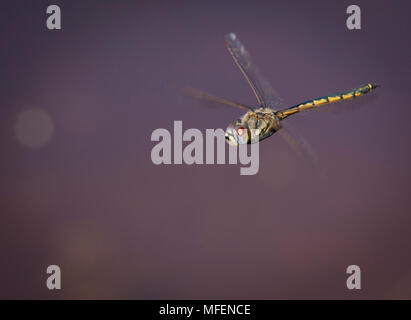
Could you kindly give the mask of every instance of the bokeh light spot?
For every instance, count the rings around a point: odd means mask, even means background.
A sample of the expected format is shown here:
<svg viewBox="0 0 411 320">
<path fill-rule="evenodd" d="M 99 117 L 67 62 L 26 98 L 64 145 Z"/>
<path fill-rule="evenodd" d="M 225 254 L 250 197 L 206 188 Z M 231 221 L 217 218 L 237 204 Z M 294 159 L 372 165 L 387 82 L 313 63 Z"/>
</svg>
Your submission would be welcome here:
<svg viewBox="0 0 411 320">
<path fill-rule="evenodd" d="M 15 122 L 14 128 L 15 134 L 18 140 L 24 145 L 30 148 L 39 148 L 44 146 L 51 140 L 53 133 L 54 129 L 54 125 L 53 120 L 47 112 L 42 109 L 38 108 L 32 108 L 27 110 L 20 113 L 17 118 Z"/>
</svg>

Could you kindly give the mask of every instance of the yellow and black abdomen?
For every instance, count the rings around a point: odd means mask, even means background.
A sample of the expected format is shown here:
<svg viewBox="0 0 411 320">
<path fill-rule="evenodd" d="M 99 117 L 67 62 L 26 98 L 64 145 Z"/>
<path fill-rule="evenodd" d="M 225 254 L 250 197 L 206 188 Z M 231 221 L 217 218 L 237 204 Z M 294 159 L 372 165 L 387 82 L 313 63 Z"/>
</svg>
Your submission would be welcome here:
<svg viewBox="0 0 411 320">
<path fill-rule="evenodd" d="M 318 98 L 306 101 L 297 105 L 291 107 L 277 112 L 276 114 L 281 120 L 291 115 L 305 110 L 310 109 L 329 104 L 346 100 L 354 99 L 354 98 L 362 96 L 368 93 L 374 89 L 378 87 L 378 85 L 368 84 L 367 85 L 351 90 L 333 95 L 325 96 Z"/>
</svg>

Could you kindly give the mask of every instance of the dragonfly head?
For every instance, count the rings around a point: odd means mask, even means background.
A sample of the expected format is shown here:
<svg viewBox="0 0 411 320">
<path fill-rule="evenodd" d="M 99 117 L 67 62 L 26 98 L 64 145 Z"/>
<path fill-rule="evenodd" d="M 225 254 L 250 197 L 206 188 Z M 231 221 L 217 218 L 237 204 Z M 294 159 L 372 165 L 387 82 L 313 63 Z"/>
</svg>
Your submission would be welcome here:
<svg viewBox="0 0 411 320">
<path fill-rule="evenodd" d="M 225 132 L 225 138 L 228 143 L 232 145 L 236 146 L 240 144 L 247 144 L 248 142 L 248 128 L 245 127 L 241 125 L 236 125 L 236 123 L 231 123 L 227 128 Z"/>
<path fill-rule="evenodd" d="M 269 110 L 259 110 L 257 111 L 249 111 L 241 118 L 229 124 L 225 132 L 225 138 L 228 143 L 232 145 L 249 144 L 258 142 L 270 136 L 282 127 L 281 126 L 279 118 Z"/>
</svg>

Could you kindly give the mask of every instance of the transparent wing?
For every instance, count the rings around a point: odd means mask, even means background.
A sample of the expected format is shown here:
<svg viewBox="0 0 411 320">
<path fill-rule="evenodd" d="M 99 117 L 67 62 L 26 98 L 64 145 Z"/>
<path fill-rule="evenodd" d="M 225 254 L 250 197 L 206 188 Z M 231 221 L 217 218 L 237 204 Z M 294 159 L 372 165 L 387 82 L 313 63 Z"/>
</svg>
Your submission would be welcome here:
<svg viewBox="0 0 411 320">
<path fill-rule="evenodd" d="M 247 111 L 251 110 L 251 108 L 245 105 L 234 102 L 214 95 L 206 92 L 202 90 L 188 86 L 183 86 L 185 87 L 181 88 L 182 93 L 188 96 L 202 100 L 231 106 L 239 108 L 244 110 Z"/>
<path fill-rule="evenodd" d="M 282 125 L 282 129 L 278 131 L 280 134 L 287 142 L 290 146 L 297 154 L 301 156 L 306 157 L 313 163 L 317 163 L 318 160 L 316 158 L 312 148 L 310 144 L 302 137 L 296 133 L 295 129 L 292 128 L 289 123 L 284 123 L 283 121 Z"/>
<path fill-rule="evenodd" d="M 305 159 L 313 169 L 317 176 L 323 179 L 326 178 L 326 173 L 320 164 L 319 160 L 316 155 L 312 147 L 307 140 L 297 133 L 293 126 L 290 125 L 289 122 L 283 121 L 282 124 L 282 128 L 278 131 L 282 137 L 288 144 L 295 153 L 303 159 Z"/>
<path fill-rule="evenodd" d="M 283 105 L 283 101 L 262 74 L 259 68 L 255 64 L 251 56 L 234 33 L 230 33 L 225 36 L 226 43 L 229 51 L 240 70 L 248 82 L 254 93 L 259 104 L 276 110 Z"/>
</svg>

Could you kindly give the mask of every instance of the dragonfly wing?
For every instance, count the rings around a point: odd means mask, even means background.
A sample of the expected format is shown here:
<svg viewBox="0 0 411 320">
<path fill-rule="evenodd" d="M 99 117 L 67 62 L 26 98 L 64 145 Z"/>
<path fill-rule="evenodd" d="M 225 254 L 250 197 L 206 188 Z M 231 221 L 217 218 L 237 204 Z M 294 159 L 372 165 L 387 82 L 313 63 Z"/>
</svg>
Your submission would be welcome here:
<svg viewBox="0 0 411 320">
<path fill-rule="evenodd" d="M 214 95 L 206 92 L 199 89 L 188 86 L 186 86 L 182 88 L 182 93 L 183 93 L 188 96 L 202 100 L 215 103 L 227 105 L 239 108 L 244 110 L 247 111 L 251 110 L 251 108 L 245 105 L 234 102 Z"/>
<path fill-rule="evenodd" d="M 269 107 L 275 110 L 283 105 L 283 101 L 262 74 L 260 70 L 254 62 L 251 56 L 235 34 L 234 33 L 230 33 L 225 36 L 226 43 L 229 51 L 240 70 L 248 82 L 254 93 L 260 106 L 264 106 Z"/>
<path fill-rule="evenodd" d="M 322 178 L 326 178 L 326 174 L 320 164 L 319 160 L 314 151 L 312 147 L 307 140 L 302 137 L 301 135 L 297 134 L 295 129 L 287 122 L 283 121 L 281 130 L 278 131 L 282 137 L 296 154 L 303 159 L 307 161 L 317 175 Z"/>
</svg>

